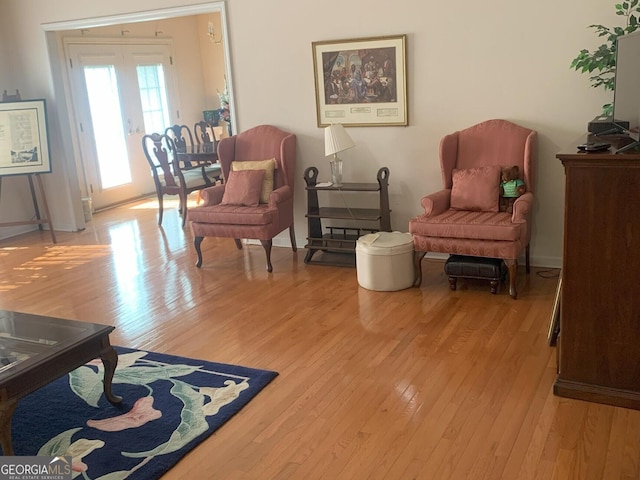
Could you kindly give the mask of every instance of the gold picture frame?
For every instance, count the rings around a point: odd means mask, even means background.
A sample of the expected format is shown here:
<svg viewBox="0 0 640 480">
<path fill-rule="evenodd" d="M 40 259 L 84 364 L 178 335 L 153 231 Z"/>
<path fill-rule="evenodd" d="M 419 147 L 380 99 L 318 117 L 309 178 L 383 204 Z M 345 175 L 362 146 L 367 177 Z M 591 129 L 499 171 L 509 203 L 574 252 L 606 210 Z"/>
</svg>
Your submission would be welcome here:
<svg viewBox="0 0 640 480">
<path fill-rule="evenodd" d="M 333 123 L 339 123 L 345 126 L 408 126 L 406 58 L 406 34 L 401 35 L 312 42 L 318 127 L 325 127 Z"/>
</svg>

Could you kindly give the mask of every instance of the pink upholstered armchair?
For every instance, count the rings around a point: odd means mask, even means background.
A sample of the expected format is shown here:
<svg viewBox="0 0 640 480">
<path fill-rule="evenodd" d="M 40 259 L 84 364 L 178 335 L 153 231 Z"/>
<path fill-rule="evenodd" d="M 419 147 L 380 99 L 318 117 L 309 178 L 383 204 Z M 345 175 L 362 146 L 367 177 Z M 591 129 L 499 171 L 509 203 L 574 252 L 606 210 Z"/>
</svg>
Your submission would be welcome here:
<svg viewBox="0 0 640 480">
<path fill-rule="evenodd" d="M 427 252 L 434 252 L 504 259 L 509 271 L 509 292 L 512 298 L 517 298 L 516 279 L 518 257 L 524 252 L 527 274 L 530 270 L 529 245 L 531 234 L 531 214 L 534 197 L 534 166 L 537 148 L 537 132 L 504 120 L 490 120 L 445 136 L 440 143 L 440 157 L 443 185 L 442 190 L 424 197 L 421 202 L 425 212 L 409 221 L 409 230 L 414 240 L 416 275 L 415 287 L 422 282 L 421 261 Z M 501 167 L 517 165 L 520 171 L 520 177 L 525 183 L 527 191 L 514 202 L 512 213 L 499 211 L 500 173 Z"/>
<path fill-rule="evenodd" d="M 271 256 L 272 238 L 288 227 L 293 251 L 297 251 L 293 221 L 293 198 L 296 155 L 296 136 L 270 125 L 261 125 L 220 141 L 218 147 L 218 155 L 225 183 L 202 190 L 203 205 L 189 210 L 189 219 L 191 223 L 197 257 L 196 267 L 202 266 L 201 244 L 205 236 L 234 238 L 238 249 L 242 248 L 241 239 L 259 239 L 266 253 L 267 271 L 272 272 Z"/>
</svg>

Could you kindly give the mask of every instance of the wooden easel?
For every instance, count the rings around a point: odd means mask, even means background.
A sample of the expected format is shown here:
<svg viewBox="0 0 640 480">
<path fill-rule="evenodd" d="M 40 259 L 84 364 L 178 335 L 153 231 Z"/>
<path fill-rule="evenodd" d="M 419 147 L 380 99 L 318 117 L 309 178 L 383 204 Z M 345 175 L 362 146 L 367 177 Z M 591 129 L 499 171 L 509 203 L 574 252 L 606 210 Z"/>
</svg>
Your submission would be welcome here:
<svg viewBox="0 0 640 480">
<path fill-rule="evenodd" d="M 34 174 L 25 174 L 28 178 L 29 186 L 34 207 L 36 218 L 35 220 L 17 221 L 0 223 L 0 227 L 5 226 L 14 226 L 34 224 L 38 224 L 41 231 L 43 230 L 43 225 L 48 224 L 49 229 L 53 244 L 57 243 L 55 234 L 49 211 L 44 188 L 40 174 L 36 173 Z M 41 217 L 40 210 L 38 204 L 38 200 L 34 186 L 33 177 L 35 176 L 41 200 L 44 217 Z M 1 198 L 2 176 L 0 176 L 0 204 L 1 202 Z"/>
<path fill-rule="evenodd" d="M 41 231 L 43 230 L 43 224 L 48 224 L 53 244 L 57 243 L 54 230 L 49 211 L 45 193 L 40 174 L 36 173 L 34 174 L 27 174 L 31 195 L 35 211 L 36 220 L 20 221 L 8 222 L 0 223 L 0 227 L 5 226 L 15 226 L 33 224 L 38 224 Z M 9 95 L 6 90 L 4 90 L 2 100 L 2 102 L 21 101 L 19 90 L 16 90 L 16 95 Z M 33 177 L 35 175 L 40 195 L 45 216 L 41 217 L 38 205 L 38 201 L 33 181 Z M 2 176 L 0 176 L 0 204 L 1 202 L 1 198 Z"/>
</svg>

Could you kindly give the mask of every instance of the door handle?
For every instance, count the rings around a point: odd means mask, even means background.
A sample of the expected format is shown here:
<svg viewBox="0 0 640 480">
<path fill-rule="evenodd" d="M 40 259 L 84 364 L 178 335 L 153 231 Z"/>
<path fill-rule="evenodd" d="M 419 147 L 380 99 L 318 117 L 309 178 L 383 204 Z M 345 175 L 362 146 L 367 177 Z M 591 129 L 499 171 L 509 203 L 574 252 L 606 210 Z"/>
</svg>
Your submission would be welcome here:
<svg viewBox="0 0 640 480">
<path fill-rule="evenodd" d="M 142 128 L 141 130 L 140 126 L 136 126 L 135 130 L 133 129 L 131 120 L 129 119 L 127 120 L 128 128 L 128 134 L 129 136 L 139 134 L 143 133 L 142 132 Z"/>
</svg>

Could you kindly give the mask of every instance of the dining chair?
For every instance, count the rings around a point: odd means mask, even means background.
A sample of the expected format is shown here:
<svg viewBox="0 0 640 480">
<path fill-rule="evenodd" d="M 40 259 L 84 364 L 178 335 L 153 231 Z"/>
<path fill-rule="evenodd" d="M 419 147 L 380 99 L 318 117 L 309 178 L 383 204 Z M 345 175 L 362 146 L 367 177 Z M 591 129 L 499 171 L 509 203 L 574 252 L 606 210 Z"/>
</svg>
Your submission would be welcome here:
<svg viewBox="0 0 640 480">
<path fill-rule="evenodd" d="M 193 136 L 191 131 L 187 125 L 175 124 L 165 130 L 165 134 L 169 136 L 173 141 L 177 149 L 186 149 L 194 144 Z M 192 165 L 189 162 L 185 162 L 185 166 L 190 169 Z"/>
<path fill-rule="evenodd" d="M 203 120 L 195 123 L 194 126 L 194 133 L 197 144 L 210 144 L 215 143 L 215 137 L 213 134 L 212 125 Z"/>
<path fill-rule="evenodd" d="M 194 141 L 192 132 L 187 125 L 181 125 L 175 124 L 164 131 L 172 139 L 178 152 L 182 151 L 186 152 L 194 148 Z M 194 165 L 189 159 L 179 164 L 188 170 L 194 168 L 200 168 L 203 174 L 207 176 L 214 184 L 222 180 L 222 175 L 221 168 L 216 159 L 208 164 L 200 164 Z M 202 199 L 199 192 L 195 203 L 199 204 Z"/>
<path fill-rule="evenodd" d="M 166 134 L 153 133 L 144 135 L 142 139 L 142 145 L 145 156 L 150 166 L 157 194 L 159 209 L 158 225 L 162 225 L 163 215 L 163 201 L 164 195 L 179 195 L 179 212 L 182 216 L 182 226 L 186 225 L 187 211 L 187 198 L 190 193 L 214 185 L 210 178 L 199 168 L 187 169 L 181 168 L 174 141 Z"/>
<path fill-rule="evenodd" d="M 191 131 L 189 127 L 186 125 L 175 124 L 165 130 L 165 134 L 169 136 L 173 141 L 177 149 L 178 148 L 185 148 L 194 144 L 193 136 Z"/>
</svg>

